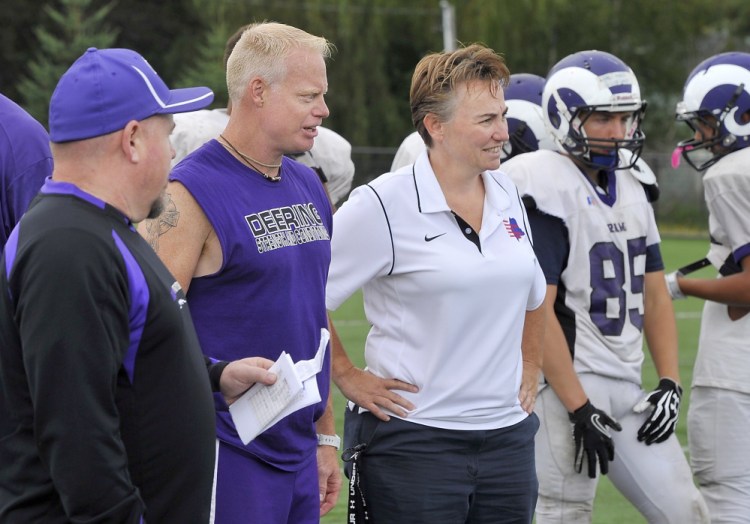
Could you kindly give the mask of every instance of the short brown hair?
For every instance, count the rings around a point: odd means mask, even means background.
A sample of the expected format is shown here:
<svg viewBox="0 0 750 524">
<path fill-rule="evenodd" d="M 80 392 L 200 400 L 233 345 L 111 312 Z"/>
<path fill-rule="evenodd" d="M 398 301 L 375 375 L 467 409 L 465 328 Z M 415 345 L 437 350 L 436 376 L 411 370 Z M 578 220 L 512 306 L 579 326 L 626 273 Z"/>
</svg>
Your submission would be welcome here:
<svg viewBox="0 0 750 524">
<path fill-rule="evenodd" d="M 491 49 L 481 44 L 473 44 L 451 52 L 432 53 L 426 56 L 418 63 L 413 74 L 410 92 L 410 102 L 413 124 L 427 146 L 432 147 L 432 140 L 424 125 L 424 117 L 429 113 L 435 114 L 443 121 L 449 120 L 454 110 L 454 92 L 457 86 L 476 80 L 485 81 L 489 84 L 491 90 L 507 86 L 510 76 L 510 72 L 503 57 Z"/>
</svg>

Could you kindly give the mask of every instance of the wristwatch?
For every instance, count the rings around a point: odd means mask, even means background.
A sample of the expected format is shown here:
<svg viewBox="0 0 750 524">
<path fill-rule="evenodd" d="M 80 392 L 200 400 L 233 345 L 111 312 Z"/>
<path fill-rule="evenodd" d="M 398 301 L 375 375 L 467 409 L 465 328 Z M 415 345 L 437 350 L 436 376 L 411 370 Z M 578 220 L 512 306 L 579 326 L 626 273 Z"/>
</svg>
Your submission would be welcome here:
<svg viewBox="0 0 750 524">
<path fill-rule="evenodd" d="M 337 435 L 331 435 L 317 434 L 318 444 L 320 446 L 333 446 L 336 450 L 340 450 L 341 444 L 341 438 Z"/>
</svg>

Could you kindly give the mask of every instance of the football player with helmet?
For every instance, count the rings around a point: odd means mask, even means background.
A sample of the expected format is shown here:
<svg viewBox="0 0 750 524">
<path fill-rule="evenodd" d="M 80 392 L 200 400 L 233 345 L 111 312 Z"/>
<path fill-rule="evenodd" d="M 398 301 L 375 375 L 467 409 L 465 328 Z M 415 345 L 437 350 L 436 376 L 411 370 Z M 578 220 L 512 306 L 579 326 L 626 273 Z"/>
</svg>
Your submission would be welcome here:
<svg viewBox="0 0 750 524">
<path fill-rule="evenodd" d="M 700 489 L 708 505 L 713 523 L 746 523 L 750 512 L 750 454 L 747 450 L 747 436 L 750 432 L 750 345 L 750 232 L 748 217 L 750 213 L 750 78 L 750 53 L 729 52 L 713 56 L 700 63 L 690 74 L 684 86 L 682 99 L 677 106 L 676 119 L 689 125 L 694 136 L 677 144 L 675 159 L 683 158 L 703 175 L 705 198 L 708 207 L 711 242 L 707 259 L 719 271 L 719 277 L 707 279 L 685 278 L 677 272 L 667 275 L 667 282 L 673 298 L 696 297 L 705 299 L 688 414 L 688 437 L 692 468 Z"/>
<path fill-rule="evenodd" d="M 536 439 L 537 471 L 540 485 L 536 516 L 538 524 L 590 522 L 599 474 L 608 474 L 612 482 L 649 522 L 688 523 L 708 521 L 706 505 L 694 484 L 688 462 L 674 433 L 682 391 L 679 381 L 676 326 L 671 301 L 665 285 L 659 235 L 646 187 L 654 176 L 640 158 L 645 136 L 641 127 L 646 105 L 633 71 L 620 59 L 608 53 L 596 50 L 573 53 L 559 62 L 549 71 L 542 95 L 544 119 L 558 150 L 542 150 L 514 157 L 501 167 L 513 179 L 526 201 L 537 254 L 547 279 L 547 318 L 543 384 L 535 407 L 542 424 Z M 657 387 L 648 394 L 641 386 L 644 333 L 660 379 Z"/>
<path fill-rule="evenodd" d="M 505 161 L 518 154 L 543 149 L 554 149 L 554 142 L 546 130 L 541 107 L 542 91 L 545 82 L 543 77 L 527 73 L 519 73 L 511 75 L 509 84 L 504 91 L 507 110 L 506 116 L 510 139 L 505 143 L 501 157 L 501 161 Z M 395 155 L 391 168 L 392 172 L 405 165 L 412 164 L 425 148 L 424 142 L 416 131 L 404 139 Z"/>
</svg>

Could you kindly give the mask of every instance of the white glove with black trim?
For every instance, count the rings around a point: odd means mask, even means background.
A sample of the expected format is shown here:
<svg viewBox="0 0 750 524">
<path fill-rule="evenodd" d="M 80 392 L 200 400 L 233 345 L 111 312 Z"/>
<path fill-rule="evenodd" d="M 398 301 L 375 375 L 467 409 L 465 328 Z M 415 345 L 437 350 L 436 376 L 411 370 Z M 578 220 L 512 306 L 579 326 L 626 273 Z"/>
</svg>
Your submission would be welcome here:
<svg viewBox="0 0 750 524">
<path fill-rule="evenodd" d="M 645 396 L 633 409 L 637 413 L 641 413 L 652 407 L 652 412 L 639 430 L 637 435 L 638 441 L 643 442 L 648 445 L 665 441 L 674 432 L 678 419 L 682 390 L 681 386 L 671 379 L 663 377 L 655 390 Z"/>
<path fill-rule="evenodd" d="M 588 399 L 583 406 L 577 409 L 573 413 L 569 413 L 569 419 L 574 424 L 573 433 L 575 448 L 574 467 L 577 472 L 581 473 L 585 456 L 588 463 L 588 477 L 596 478 L 597 457 L 602 475 L 608 474 L 608 462 L 614 459 L 614 445 L 607 427 L 608 426 L 617 431 L 621 430 L 620 424 L 604 412 L 594 406 Z"/>
<path fill-rule="evenodd" d="M 670 273 L 665 274 L 665 279 L 667 287 L 670 297 L 674 300 L 683 299 L 687 297 L 680 288 L 677 278 L 684 275 L 678 271 L 675 271 Z"/>
</svg>

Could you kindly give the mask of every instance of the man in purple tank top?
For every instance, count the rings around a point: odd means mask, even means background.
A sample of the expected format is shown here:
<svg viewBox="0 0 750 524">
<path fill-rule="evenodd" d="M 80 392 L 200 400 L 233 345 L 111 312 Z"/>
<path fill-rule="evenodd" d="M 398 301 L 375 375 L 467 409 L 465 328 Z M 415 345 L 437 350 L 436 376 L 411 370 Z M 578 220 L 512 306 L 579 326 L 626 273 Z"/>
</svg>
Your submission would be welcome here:
<svg viewBox="0 0 750 524">
<path fill-rule="evenodd" d="M 250 25 L 236 45 L 227 63 L 227 83 L 233 110 L 226 128 L 217 140 L 211 140 L 180 162 L 171 174 L 165 211 L 160 217 L 142 224 L 140 229 L 185 290 L 202 348 L 206 356 L 216 359 L 254 355 L 276 360 L 284 350 L 296 362 L 315 357 L 323 328 L 327 328 L 325 289 L 330 258 L 331 206 L 324 189 L 314 171 L 284 155 L 309 150 L 328 111 L 323 97 L 328 89 L 325 59 L 330 56 L 332 45 L 324 39 L 276 22 Z M 256 522 L 287 524 L 315 523 L 336 504 L 341 482 L 336 450 L 338 446 L 330 400 L 330 357 L 326 353 L 323 368 L 316 378 L 321 401 L 290 414 L 245 445 L 240 438 L 227 408 L 217 408 L 218 455 L 214 507 L 216 524 Z"/>
<path fill-rule="evenodd" d="M 45 129 L 24 110 L 9 98 L 0 94 L 0 253 L 3 248 L 11 231 L 43 184 L 46 177 L 52 174 L 52 157 L 49 145 L 49 138 Z"/>
</svg>

